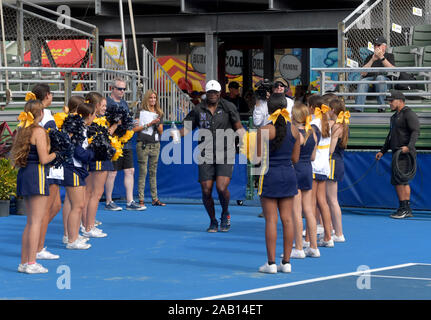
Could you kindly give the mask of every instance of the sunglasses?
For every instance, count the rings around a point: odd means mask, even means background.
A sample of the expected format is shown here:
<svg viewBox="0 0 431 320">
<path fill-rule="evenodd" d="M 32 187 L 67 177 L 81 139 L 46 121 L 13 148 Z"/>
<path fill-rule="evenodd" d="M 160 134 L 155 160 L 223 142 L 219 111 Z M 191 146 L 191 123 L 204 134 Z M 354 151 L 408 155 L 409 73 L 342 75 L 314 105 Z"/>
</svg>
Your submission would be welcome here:
<svg viewBox="0 0 431 320">
<path fill-rule="evenodd" d="M 127 88 L 118 87 L 114 87 L 118 90 L 121 91 L 125 91 L 126 89 Z"/>
</svg>

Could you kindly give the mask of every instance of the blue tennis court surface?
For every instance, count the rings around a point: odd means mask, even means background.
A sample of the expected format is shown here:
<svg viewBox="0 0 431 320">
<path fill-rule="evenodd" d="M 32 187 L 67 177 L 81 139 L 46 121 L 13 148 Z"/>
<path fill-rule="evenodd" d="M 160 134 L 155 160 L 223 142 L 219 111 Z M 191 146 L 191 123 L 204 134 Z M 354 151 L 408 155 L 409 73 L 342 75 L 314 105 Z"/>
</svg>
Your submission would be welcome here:
<svg viewBox="0 0 431 320">
<path fill-rule="evenodd" d="M 389 218 L 390 211 L 348 208 L 343 209 L 343 224 L 346 243 L 336 243 L 334 248 L 321 248 L 321 258 L 292 259 L 292 273 L 271 275 L 257 272 L 259 266 L 266 262 L 266 251 L 264 239 L 264 219 L 256 217 L 260 212 L 260 206 L 231 206 L 232 228 L 228 233 L 209 234 L 205 231 L 210 222 L 203 206 L 199 204 L 169 204 L 165 207 L 150 207 L 144 212 L 123 211 L 119 212 L 104 211 L 101 204 L 97 219 L 104 223 L 99 227 L 109 234 L 107 238 L 89 240 L 92 246 L 89 250 L 67 250 L 62 243 L 63 227 L 61 213 L 57 216 L 49 227 L 46 242 L 49 251 L 61 255 L 59 260 L 39 260 L 50 272 L 46 274 L 32 275 L 17 273 L 17 267 L 20 261 L 21 238 L 27 217 L 13 215 L 0 219 L 0 299 L 76 299 L 80 300 L 93 299 L 185 300 L 209 298 L 220 299 L 395 299 L 431 299 L 431 257 L 429 249 L 429 233 L 431 229 L 431 216 L 429 212 L 415 213 L 415 217 L 403 220 L 394 220 Z M 281 222 L 277 250 L 277 263 L 282 252 L 281 237 Z M 370 270 L 369 274 L 357 271 L 363 265 Z M 358 289 L 358 281 L 367 288 Z M 220 216 L 220 207 L 216 206 L 217 212 Z"/>
</svg>

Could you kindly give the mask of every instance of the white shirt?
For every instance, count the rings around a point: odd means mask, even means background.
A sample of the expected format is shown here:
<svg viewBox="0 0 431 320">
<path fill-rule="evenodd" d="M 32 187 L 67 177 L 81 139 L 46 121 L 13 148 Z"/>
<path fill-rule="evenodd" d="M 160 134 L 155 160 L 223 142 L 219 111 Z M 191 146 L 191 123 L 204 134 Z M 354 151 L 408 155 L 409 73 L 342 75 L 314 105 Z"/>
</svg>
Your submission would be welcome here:
<svg viewBox="0 0 431 320">
<path fill-rule="evenodd" d="M 260 127 L 265 125 L 269 123 L 268 117 L 269 117 L 268 111 L 267 102 L 266 100 L 257 100 L 257 102 L 254 108 L 253 113 L 253 122 L 256 127 Z M 290 116 L 291 114 L 294 103 L 293 99 L 286 97 L 287 106 L 286 109 L 289 113 Z"/>
<path fill-rule="evenodd" d="M 58 168 L 50 167 L 49 172 L 47 178 L 52 179 L 64 180 L 64 170 L 62 166 Z M 41 121 L 39 123 L 43 128 L 47 122 L 52 120 L 54 122 L 54 118 L 50 110 L 45 108 L 43 111 L 43 117 Z"/>
<path fill-rule="evenodd" d="M 330 172 L 329 156 L 331 137 L 331 132 L 328 138 L 321 137 L 316 152 L 315 160 L 312 163 L 312 170 L 314 174 L 318 174 L 322 175 L 329 176 Z M 316 119 L 313 114 L 313 119 L 310 124 L 316 125 L 321 132 L 322 127 L 321 126 L 321 119 L 317 118 Z"/>
</svg>

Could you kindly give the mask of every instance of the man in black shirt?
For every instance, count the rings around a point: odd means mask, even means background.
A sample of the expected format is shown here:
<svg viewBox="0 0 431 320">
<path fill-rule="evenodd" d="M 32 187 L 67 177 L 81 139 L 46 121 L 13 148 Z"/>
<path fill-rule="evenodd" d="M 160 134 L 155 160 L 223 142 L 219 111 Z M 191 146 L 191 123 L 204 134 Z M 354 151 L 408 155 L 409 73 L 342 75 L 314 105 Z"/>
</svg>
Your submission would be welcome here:
<svg viewBox="0 0 431 320">
<path fill-rule="evenodd" d="M 221 85 L 215 80 L 210 80 L 206 85 L 206 99 L 194 107 L 189 113 L 184 120 L 184 126 L 180 131 L 181 136 L 186 135 L 195 128 L 199 128 L 199 142 L 198 147 L 200 152 L 200 156 L 198 165 L 199 171 L 199 181 L 201 185 L 203 203 L 211 220 L 210 227 L 206 230 L 209 232 L 218 232 L 218 222 L 215 216 L 215 212 L 214 201 L 212 197 L 213 184 L 215 180 L 220 203 L 222 207 L 222 211 L 220 227 L 220 231 L 227 232 L 230 227 L 230 215 L 228 209 L 230 194 L 228 188 L 232 175 L 235 158 L 235 136 L 237 132 L 242 137 L 245 131 L 240 121 L 240 117 L 236 108 L 232 103 L 220 97 L 221 89 Z"/>
<path fill-rule="evenodd" d="M 386 67 L 395 67 L 395 59 L 393 54 L 386 52 L 387 46 L 385 37 L 379 37 L 373 40 L 374 53 L 369 55 L 365 60 L 363 68 Z M 380 81 L 389 80 L 384 72 L 361 72 L 362 80 L 367 81 Z M 369 83 L 359 83 L 357 91 L 359 93 L 364 93 L 368 92 L 369 88 Z M 375 84 L 376 92 L 387 92 L 387 84 Z M 366 95 L 358 95 L 356 98 L 356 105 L 365 105 Z M 377 96 L 378 104 L 383 105 L 385 104 L 385 95 Z M 361 112 L 364 111 L 364 107 L 358 107 L 354 110 Z M 379 108 L 379 112 L 383 112 L 384 108 L 383 106 Z"/>
<path fill-rule="evenodd" d="M 232 103 L 236 106 L 237 111 L 240 113 L 241 119 L 246 120 L 248 120 L 249 115 L 250 111 L 247 103 L 243 97 L 241 97 L 240 92 L 240 87 L 239 83 L 235 81 L 231 81 L 228 86 L 229 92 L 225 99 Z"/>
<path fill-rule="evenodd" d="M 410 192 L 409 179 L 405 177 L 400 177 L 395 173 L 394 166 L 394 155 L 397 150 L 401 150 L 397 165 L 401 173 L 409 170 L 409 160 L 408 153 L 415 158 L 416 156 L 415 144 L 419 136 L 420 130 L 420 125 L 417 115 L 409 107 L 405 106 L 405 97 L 402 92 L 393 90 L 388 100 L 392 111 L 395 111 L 390 120 L 390 131 L 381 150 L 376 155 L 376 159 L 380 160 L 384 153 L 391 149 L 393 156 L 392 167 L 391 184 L 395 186 L 400 205 L 398 210 L 390 217 L 398 219 L 408 217 L 412 217 L 412 210 L 410 207 Z"/>
</svg>

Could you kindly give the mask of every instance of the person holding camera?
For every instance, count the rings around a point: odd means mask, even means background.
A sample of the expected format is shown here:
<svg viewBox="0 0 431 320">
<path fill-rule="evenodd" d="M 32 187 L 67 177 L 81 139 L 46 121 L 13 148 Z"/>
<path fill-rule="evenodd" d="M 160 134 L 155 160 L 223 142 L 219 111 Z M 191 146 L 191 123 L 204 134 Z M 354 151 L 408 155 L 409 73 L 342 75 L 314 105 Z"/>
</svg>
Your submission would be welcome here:
<svg viewBox="0 0 431 320">
<path fill-rule="evenodd" d="M 286 108 L 290 115 L 294 104 L 293 99 L 289 98 L 286 94 L 286 88 L 289 88 L 287 83 L 284 79 L 280 78 L 273 83 L 266 79 L 260 81 L 256 84 L 257 88 L 255 93 L 256 97 L 256 104 L 254 108 L 253 115 L 253 122 L 256 127 L 260 127 L 269 123 L 268 118 L 269 114 L 268 113 L 267 101 L 271 93 L 283 93 L 285 96 L 287 105 Z"/>
<path fill-rule="evenodd" d="M 147 172 L 148 170 L 150 177 L 150 187 L 153 206 L 165 206 L 166 204 L 161 202 L 158 198 L 157 191 L 157 169 L 160 152 L 160 137 L 163 132 L 163 124 L 162 120 L 163 116 L 163 112 L 161 109 L 156 91 L 149 89 L 145 94 L 139 111 L 142 111 L 136 114 L 139 122 L 140 115 L 143 110 L 148 115 L 154 119 L 147 123 L 140 124 L 133 130 L 139 133 L 138 134 L 136 148 L 139 167 L 139 178 L 138 183 L 139 205 L 145 208 L 144 201 L 144 195 Z"/>
</svg>

